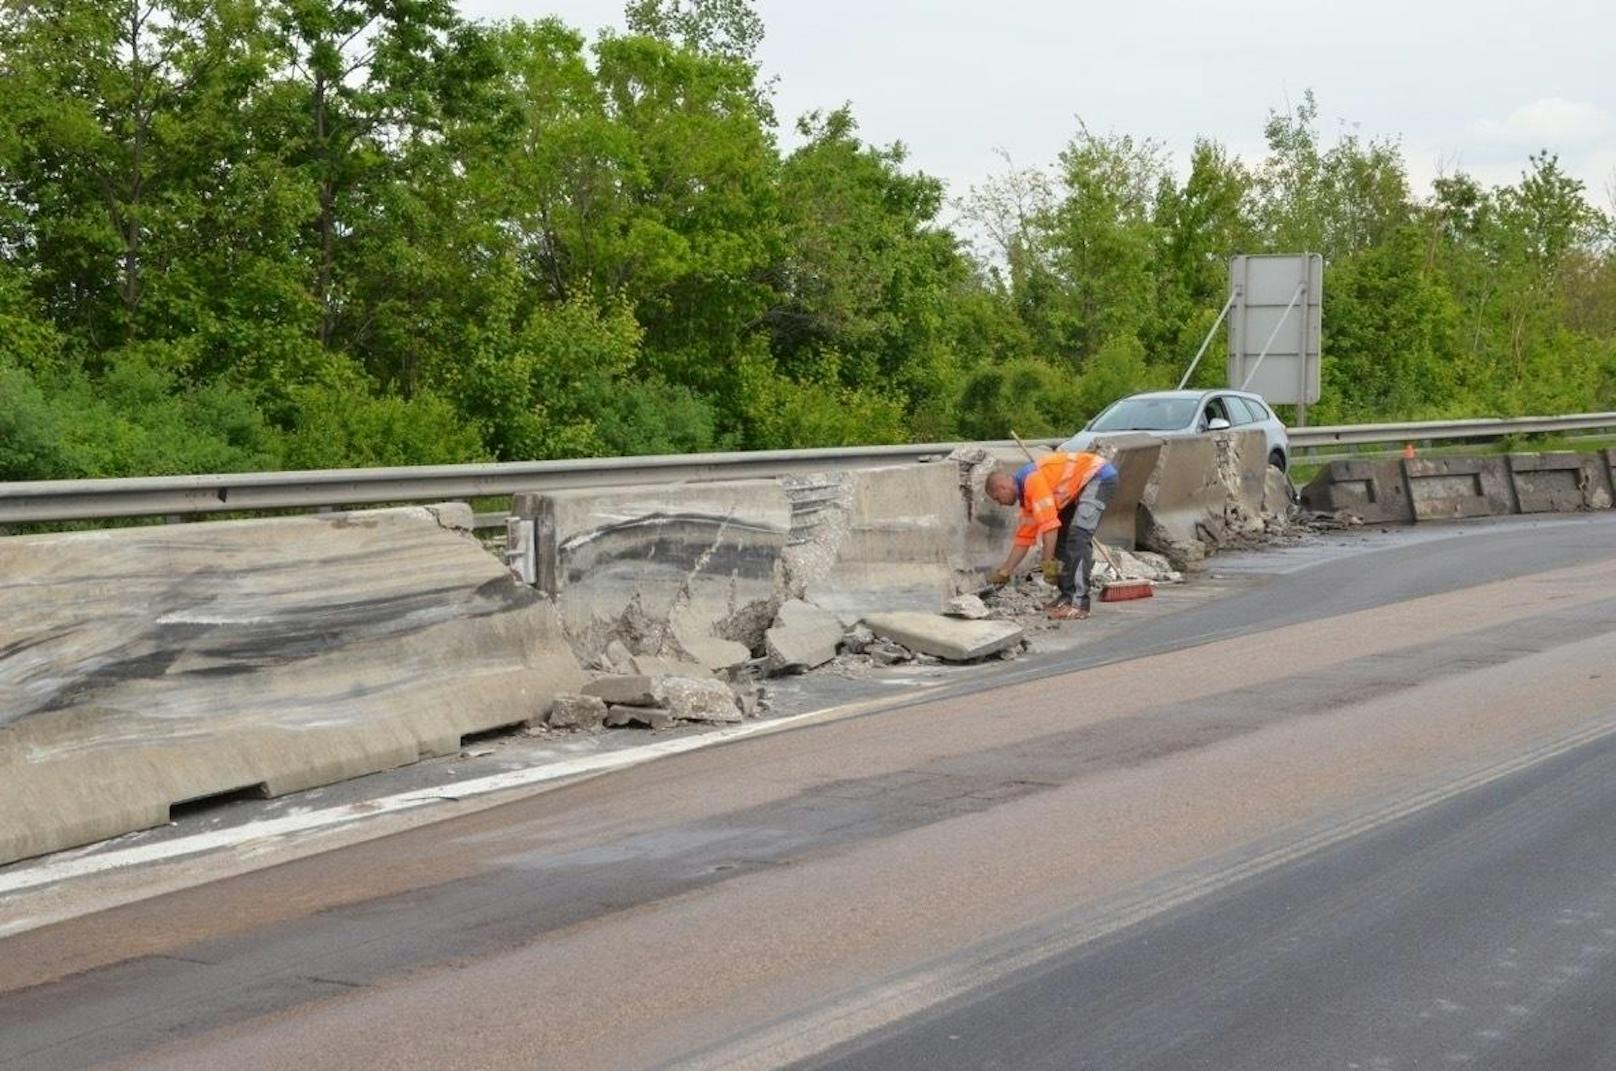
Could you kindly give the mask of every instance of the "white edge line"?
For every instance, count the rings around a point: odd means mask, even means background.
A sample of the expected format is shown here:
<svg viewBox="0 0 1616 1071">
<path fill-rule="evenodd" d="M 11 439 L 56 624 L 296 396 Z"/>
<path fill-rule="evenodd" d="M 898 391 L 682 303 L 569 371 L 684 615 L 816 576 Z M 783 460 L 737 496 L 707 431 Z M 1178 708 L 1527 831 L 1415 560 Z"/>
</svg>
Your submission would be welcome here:
<svg viewBox="0 0 1616 1071">
<path fill-rule="evenodd" d="M 229 829 L 195 834 L 160 843 L 125 848 L 89 856 L 51 861 L 0 877 L 0 897 L 67 880 L 249 844 L 256 841 L 350 824 L 379 816 L 410 811 L 446 801 L 455 801 L 555 781 L 619 770 L 674 755 L 790 728 L 812 720 L 831 720 L 911 698 L 890 696 L 700 733 L 636 747 L 477 778 L 436 788 L 417 789 L 346 805 L 249 823 Z M 0 938 L 35 926 L 29 919 L 0 926 Z"/>
</svg>

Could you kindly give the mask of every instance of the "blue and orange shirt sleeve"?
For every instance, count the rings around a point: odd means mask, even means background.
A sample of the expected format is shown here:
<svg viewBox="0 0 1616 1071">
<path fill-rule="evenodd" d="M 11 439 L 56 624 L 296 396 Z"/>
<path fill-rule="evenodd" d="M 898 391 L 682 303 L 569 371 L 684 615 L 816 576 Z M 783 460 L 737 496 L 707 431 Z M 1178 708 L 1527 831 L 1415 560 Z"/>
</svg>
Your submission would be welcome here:
<svg viewBox="0 0 1616 1071">
<path fill-rule="evenodd" d="M 1023 479 L 1017 480 L 1021 487 L 1021 512 L 1022 522 L 1014 538 L 1015 546 L 1033 546 L 1044 533 L 1061 528 L 1054 490 L 1041 468 L 1033 467 Z"/>
</svg>

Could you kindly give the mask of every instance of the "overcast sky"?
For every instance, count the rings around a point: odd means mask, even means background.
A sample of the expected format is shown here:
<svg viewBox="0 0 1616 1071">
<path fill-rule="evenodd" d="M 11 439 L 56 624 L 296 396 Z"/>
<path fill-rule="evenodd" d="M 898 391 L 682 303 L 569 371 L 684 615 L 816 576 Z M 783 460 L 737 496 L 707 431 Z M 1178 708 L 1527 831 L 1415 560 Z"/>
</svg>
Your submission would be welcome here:
<svg viewBox="0 0 1616 1071">
<path fill-rule="evenodd" d="M 1609 211 L 1616 163 L 1616 5 L 1609 0 L 1359 0 L 1355 2 L 1244 0 L 1224 4 L 1150 0 L 1098 4 L 1053 0 L 763 0 L 758 6 L 769 31 L 761 56 L 765 74 L 779 77 L 776 101 L 784 129 L 800 112 L 850 103 L 867 141 L 904 141 L 916 166 L 947 180 L 954 196 L 1002 167 L 993 150 L 1006 150 L 1018 165 L 1050 164 L 1081 118 L 1092 129 L 1159 138 L 1182 163 L 1196 134 L 1213 136 L 1254 161 L 1261 156 L 1264 117 L 1314 89 L 1327 138 L 1341 127 L 1401 140 L 1414 182 L 1421 188 L 1440 170 L 1464 169 L 1491 184 L 1516 180 L 1529 152 L 1548 147 L 1588 186 L 1591 199 Z M 466 15 L 481 18 L 557 16 L 594 36 L 601 26 L 621 26 L 621 0 L 461 0 Z"/>
</svg>

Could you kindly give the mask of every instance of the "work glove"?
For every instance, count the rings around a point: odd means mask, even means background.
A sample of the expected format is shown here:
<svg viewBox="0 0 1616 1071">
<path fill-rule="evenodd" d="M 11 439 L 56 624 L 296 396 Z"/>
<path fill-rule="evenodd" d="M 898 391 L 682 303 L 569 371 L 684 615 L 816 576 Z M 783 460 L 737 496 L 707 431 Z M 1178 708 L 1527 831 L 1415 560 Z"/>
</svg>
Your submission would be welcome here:
<svg viewBox="0 0 1616 1071">
<path fill-rule="evenodd" d="M 1042 576 L 1046 582 L 1053 585 L 1057 583 L 1060 573 L 1060 564 L 1058 560 L 1043 560 L 1042 567 Z"/>
<path fill-rule="evenodd" d="M 1010 578 L 1008 573 L 1002 570 L 996 570 L 988 576 L 988 584 L 993 587 L 1001 587 L 1008 583 Z"/>
</svg>

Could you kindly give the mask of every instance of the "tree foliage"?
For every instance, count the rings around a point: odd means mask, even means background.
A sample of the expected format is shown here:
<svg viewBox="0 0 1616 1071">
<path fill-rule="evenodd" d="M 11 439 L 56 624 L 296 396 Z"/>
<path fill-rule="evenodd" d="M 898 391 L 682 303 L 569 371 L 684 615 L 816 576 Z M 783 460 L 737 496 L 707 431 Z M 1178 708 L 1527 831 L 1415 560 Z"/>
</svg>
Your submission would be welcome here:
<svg viewBox="0 0 1616 1071">
<path fill-rule="evenodd" d="M 1080 128 L 1051 167 L 1011 167 L 950 206 L 943 183 L 912 168 L 902 145 L 869 145 L 847 107 L 812 113 L 782 132 L 758 55 L 765 28 L 750 0 L 630 0 L 623 28 L 590 40 L 557 20 L 472 23 L 447 0 L 32 0 L 0 6 L 0 479 L 444 462 L 1066 433 L 1120 393 L 1173 384 L 1221 308 L 1230 253 L 1313 250 L 1327 256 L 1324 420 L 1616 407 L 1616 231 L 1552 155 L 1531 156 L 1518 182 L 1494 189 L 1455 173 L 1417 197 L 1395 141 L 1320 133 L 1315 100 L 1267 118 L 1267 155 L 1250 163 L 1203 139 L 1180 165 L 1156 141 Z M 1196 382 L 1218 383 L 1223 362 L 1219 337 Z"/>
</svg>

